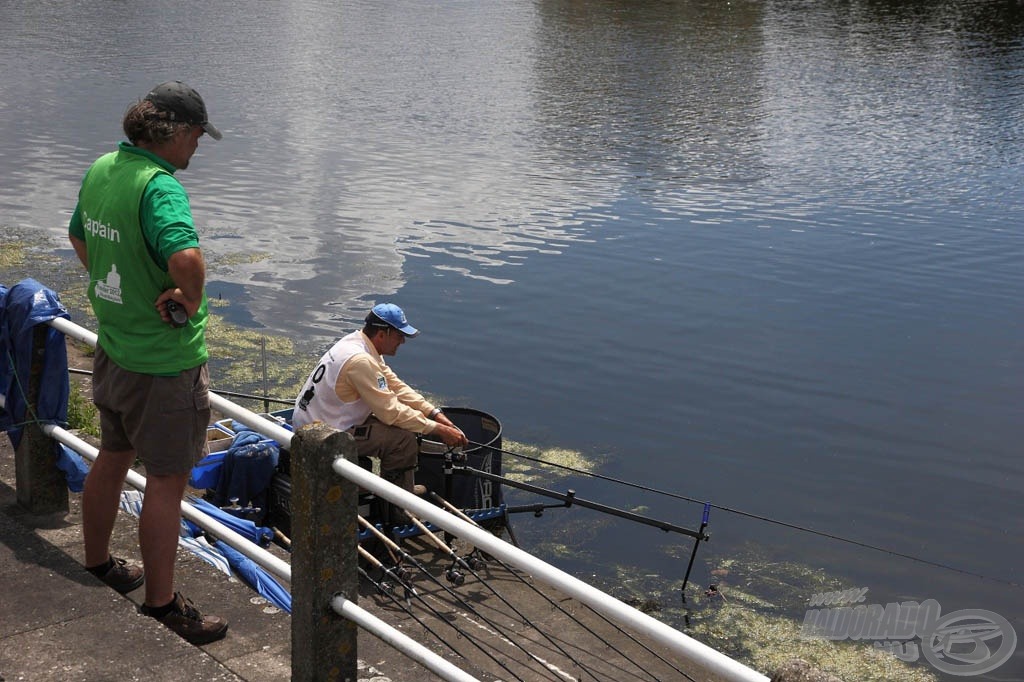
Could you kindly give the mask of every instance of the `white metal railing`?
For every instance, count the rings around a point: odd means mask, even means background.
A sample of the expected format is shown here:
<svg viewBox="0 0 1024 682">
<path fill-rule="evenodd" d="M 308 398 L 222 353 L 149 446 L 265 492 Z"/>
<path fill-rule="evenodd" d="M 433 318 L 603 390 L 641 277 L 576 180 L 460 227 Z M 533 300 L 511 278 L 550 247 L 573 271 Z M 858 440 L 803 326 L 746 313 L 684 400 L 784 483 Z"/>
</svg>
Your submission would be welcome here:
<svg viewBox="0 0 1024 682">
<path fill-rule="evenodd" d="M 476 678 L 466 673 L 450 662 L 339 594 L 332 601 L 331 607 L 337 612 L 442 678 L 454 682 L 480 682 Z M 289 582 L 293 579 L 290 565 L 184 501 L 181 506 L 183 516 L 228 544 L 277 576 Z M 290 444 L 291 432 L 211 392 L 211 401 L 215 408 L 283 444 Z M 59 426 L 49 424 L 40 426 L 43 432 L 93 461 L 98 457 L 98 449 Z M 97 341 L 96 334 L 62 318 L 55 318 L 48 323 L 66 335 L 84 342 L 95 348 Z M 133 471 L 129 471 L 125 482 L 143 493 L 146 485 L 145 477 Z M 4 397 L 0 394 L 0 408 Z"/>
<path fill-rule="evenodd" d="M 453 682 L 480 682 L 459 668 L 345 598 L 338 596 L 332 602 L 332 608 L 337 612 L 446 680 Z M 291 582 L 291 569 L 290 565 L 189 504 L 182 502 L 181 507 L 183 516 L 281 578 Z M 95 461 L 98 451 L 95 447 L 59 426 L 43 423 L 40 427 L 45 434 L 71 448 L 91 461 Z M 146 478 L 130 469 L 125 481 L 134 488 L 144 493 L 146 485 Z M 5 396 L 0 393 L 0 408 L 5 407 Z"/>
<path fill-rule="evenodd" d="M 514 546 L 507 542 L 390 483 L 340 456 L 333 464 L 333 469 L 341 476 L 451 533 L 467 540 L 479 548 L 587 605 L 619 625 L 627 627 L 659 643 L 688 661 L 731 682 L 769 682 L 769 678 L 737 661 Z M 214 409 L 285 446 L 289 444 L 294 434 L 277 423 L 262 417 L 212 392 L 211 404 Z M 95 346 L 97 335 L 67 320 L 58 318 L 50 321 L 50 325 L 68 335 Z M 338 613 L 353 620 L 350 613 L 366 612 L 339 596 L 332 605 Z M 386 636 L 373 632 L 378 637 L 429 667 L 440 675 L 439 671 L 396 644 Z M 390 636 L 409 639 L 398 631 L 391 629 Z M 453 680 L 468 679 L 464 677 L 444 677 Z M 262 563 L 257 557 L 247 553 L 250 558 Z M 290 582 L 290 565 L 285 576 Z M 447 666 L 452 665 L 437 657 Z"/>
</svg>

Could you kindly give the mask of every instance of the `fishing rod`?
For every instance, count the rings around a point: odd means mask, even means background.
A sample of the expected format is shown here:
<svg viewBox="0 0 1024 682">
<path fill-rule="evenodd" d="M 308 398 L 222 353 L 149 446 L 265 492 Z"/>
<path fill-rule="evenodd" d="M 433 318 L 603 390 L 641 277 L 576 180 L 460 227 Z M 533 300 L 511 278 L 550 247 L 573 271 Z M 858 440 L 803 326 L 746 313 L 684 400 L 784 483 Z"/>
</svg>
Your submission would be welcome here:
<svg viewBox="0 0 1024 682">
<path fill-rule="evenodd" d="M 459 627 L 436 608 L 430 604 L 420 595 L 412 584 L 410 575 L 404 570 L 395 570 L 386 566 L 376 556 L 358 544 L 359 555 L 383 573 L 383 575 L 392 577 L 397 583 L 403 587 L 406 604 L 402 604 L 394 594 L 393 588 L 383 580 L 377 582 L 362 567 L 358 567 L 359 572 L 381 593 L 387 596 L 424 628 L 457 656 L 465 660 L 466 656 L 456 649 L 447 639 L 442 637 L 412 611 L 410 595 L 414 596 L 434 617 L 454 629 L 460 639 L 464 639 L 513 677 L 521 682 L 526 682 L 499 660 L 478 641 Z M 389 555 L 393 556 L 389 549 Z"/>
<path fill-rule="evenodd" d="M 394 588 L 383 580 L 379 581 L 375 580 L 364 568 L 358 566 L 358 573 L 375 587 L 378 593 L 387 597 L 406 613 L 411 617 L 436 639 L 449 648 L 453 653 L 461 658 L 464 658 L 461 653 L 450 644 L 447 640 L 443 638 L 413 612 L 410 606 L 402 603 L 394 593 Z M 386 575 L 388 570 L 379 561 L 375 564 L 382 569 Z M 370 558 L 375 559 L 371 553 Z M 443 622 L 449 622 L 442 618 Z M 460 636 L 464 633 L 459 631 Z M 454 624 L 448 623 L 454 627 Z"/>
<path fill-rule="evenodd" d="M 455 465 L 454 472 L 474 476 L 551 498 L 562 500 L 562 505 L 527 505 L 509 508 L 510 513 L 529 511 L 537 513 L 549 508 L 568 508 L 574 505 L 590 509 L 669 532 L 674 532 L 697 539 L 706 540 L 710 538 L 705 532 L 693 530 L 664 521 L 655 519 L 635 513 L 577 497 L 575 490 L 569 489 L 565 494 L 470 467 L 464 463 Z"/>
<path fill-rule="evenodd" d="M 413 612 L 412 603 L 409 599 L 409 595 L 413 594 L 434 616 L 439 621 L 455 630 L 460 639 L 464 639 L 475 646 L 484 655 L 491 659 L 509 674 L 519 680 L 523 680 L 510 670 L 497 658 L 466 632 L 447 618 L 420 595 L 408 580 L 396 576 L 382 561 L 366 550 L 359 547 L 359 554 L 372 564 L 382 571 L 388 576 L 392 576 L 406 592 L 406 599 L 410 606 L 403 605 L 383 581 L 377 583 L 364 568 L 359 567 L 359 573 L 364 576 L 383 594 L 389 597 L 404 611 L 410 615 L 432 635 L 459 657 L 465 659 L 465 655 L 444 638 L 436 633 Z"/>
<path fill-rule="evenodd" d="M 488 651 L 477 640 L 461 629 L 422 597 L 411 583 L 408 575 L 400 575 L 384 565 L 380 560 L 361 546 L 358 546 L 360 555 L 386 575 L 390 575 L 403 587 L 408 608 L 400 603 L 399 606 L 421 624 L 436 638 L 461 658 L 466 659 L 450 642 L 436 633 L 412 613 L 411 604 L 409 597 L 411 595 L 439 620 L 453 628 L 460 637 L 467 640 L 480 651 L 507 672 L 521 682 L 525 682 L 503 663 Z M 386 592 L 394 601 L 398 600 L 391 592 Z M 367 575 L 368 579 L 376 585 L 373 580 Z M 360 572 L 366 573 L 361 567 Z"/>
<path fill-rule="evenodd" d="M 413 612 L 409 598 L 410 594 L 437 619 L 454 629 L 459 637 L 467 641 L 519 682 L 526 682 L 492 654 L 475 638 L 460 628 L 436 608 L 427 602 L 416 590 L 411 581 L 411 577 L 404 571 L 397 572 L 383 564 L 378 558 L 361 546 L 358 547 L 360 555 L 385 575 L 390 576 L 403 587 L 408 606 L 403 604 L 394 594 L 394 588 L 384 581 L 375 581 L 365 569 L 358 567 L 359 572 L 382 594 L 387 596 L 457 656 L 466 660 L 466 656 L 456 649 L 447 639 L 442 637 Z"/>
<path fill-rule="evenodd" d="M 388 548 L 389 552 L 395 553 L 404 561 L 408 561 L 431 580 L 435 584 L 449 594 L 457 604 L 479 618 L 496 633 L 500 634 L 504 640 L 524 653 L 532 661 L 538 663 L 547 674 L 554 675 L 554 671 L 516 641 L 503 634 L 504 628 L 480 612 L 470 603 L 435 576 L 418 560 L 366 519 L 360 515 L 356 517 L 360 524 L 369 531 Z M 495 659 L 497 663 L 514 677 L 521 682 L 525 682 L 503 664 Z M 466 635 L 474 646 L 481 647 L 473 638 Z M 448 621 L 443 615 L 437 614 L 443 620 Z M 493 658 L 485 651 L 483 652 Z"/>
<path fill-rule="evenodd" d="M 477 573 L 472 566 L 455 552 L 450 546 L 445 543 L 415 516 L 409 513 L 410 520 L 421 532 L 426 537 L 441 551 L 447 554 L 453 562 L 449 572 L 457 565 L 465 569 L 496 597 L 519 617 L 524 625 L 532 627 L 564 656 L 575 664 L 579 669 L 584 671 L 596 680 L 598 679 L 595 675 L 561 647 L 552 637 L 532 623 L 526 616 Z"/>
<path fill-rule="evenodd" d="M 410 603 L 410 595 L 415 596 L 419 596 L 415 588 L 409 580 L 409 576 L 403 571 L 397 571 L 384 565 L 382 561 L 375 556 L 361 545 L 357 545 L 357 550 L 360 556 L 366 561 L 383 572 L 384 576 L 391 577 L 400 585 L 404 588 L 404 595 L 406 603 Z"/>
<path fill-rule="evenodd" d="M 1024 586 L 1017 581 L 987 575 L 941 562 L 936 561 L 850 538 L 731 507 L 720 505 L 710 505 L 716 509 L 764 522 L 848 544 L 961 574 L 1006 585 L 1020 589 Z M 504 449 L 488 444 L 469 440 L 468 445 L 480 448 L 484 448 L 524 460 L 557 468 L 577 474 L 688 502 L 707 504 L 702 500 L 657 488 L 581 469 Z M 247 394 L 227 393 L 229 395 L 290 405 L 295 402 L 291 400 Z M 92 375 L 90 370 L 69 368 L 69 372 Z"/>
<path fill-rule="evenodd" d="M 565 470 L 576 474 L 583 475 L 613 483 L 635 488 L 646 492 L 650 492 L 690 502 L 701 502 L 700 500 L 636 483 L 597 473 L 576 468 L 563 464 L 549 461 L 520 453 L 495 447 L 491 445 L 469 441 L 469 445 L 481 448 L 485 448 L 521 459 Z"/>
<path fill-rule="evenodd" d="M 824 531 L 727 506 L 707 503 L 695 498 L 621 479 L 572 467 L 469 440 L 470 445 L 488 449 L 525 460 L 558 468 L 577 474 L 688 502 L 704 504 L 719 510 L 797 531 L 871 550 L 957 573 L 1010 586 L 1019 589 L 1024 587 L 1020 582 L 999 577 L 991 576 L 948 564 L 920 557 L 903 552 Z"/>
<path fill-rule="evenodd" d="M 667 532 L 674 532 L 694 538 L 694 542 L 680 592 L 684 595 L 700 543 L 709 540 L 711 536 L 706 532 L 711 505 L 705 501 L 701 525 L 696 531 L 674 524 L 577 497 L 574 489 L 570 489 L 564 494 L 538 486 L 519 481 L 471 467 L 466 464 L 467 457 L 464 452 L 450 449 L 445 455 L 446 462 L 451 461 L 453 473 L 478 477 L 544 496 L 562 500 L 562 505 L 548 505 L 541 503 L 506 508 L 506 513 L 530 511 L 537 516 L 541 515 L 545 509 L 561 507 L 567 508 L 576 505 L 645 525 L 652 526 Z M 451 488 L 450 477 L 446 484 L 446 489 Z M 453 464 L 457 458 L 458 464 Z"/>
<path fill-rule="evenodd" d="M 609 642 L 546 594 L 524 578 L 514 569 L 497 557 L 490 557 L 509 573 L 515 576 L 524 585 L 543 598 L 552 606 L 567 616 L 605 645 L 613 650 L 626 660 L 630 662 L 657 682 L 660 682 L 655 675 L 638 664 L 629 656 Z M 583 603 L 588 610 L 621 633 L 669 666 L 692 682 L 692 678 L 683 671 L 641 642 L 628 632 L 598 612 Z M 452 513 L 469 523 L 482 528 L 478 522 L 435 492 L 430 490 L 429 496 Z M 483 554 L 479 548 L 474 547 L 471 554 Z"/>
</svg>

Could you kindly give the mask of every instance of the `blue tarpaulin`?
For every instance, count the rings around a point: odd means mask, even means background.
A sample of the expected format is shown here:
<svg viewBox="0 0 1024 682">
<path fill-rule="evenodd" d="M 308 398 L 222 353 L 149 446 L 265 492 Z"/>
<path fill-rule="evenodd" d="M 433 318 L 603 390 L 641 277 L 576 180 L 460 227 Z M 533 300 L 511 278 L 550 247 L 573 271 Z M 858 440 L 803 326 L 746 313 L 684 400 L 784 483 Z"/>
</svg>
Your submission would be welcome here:
<svg viewBox="0 0 1024 682">
<path fill-rule="evenodd" d="M 64 334 L 46 325 L 43 343 L 44 352 L 39 396 L 34 417 L 28 413 L 27 392 L 33 357 L 35 328 L 57 318 L 71 319 L 56 293 L 30 278 L 21 281 L 8 290 L 0 286 L 0 391 L 5 397 L 5 408 L 0 411 L 0 428 L 6 431 L 15 449 L 20 443 L 24 424 L 33 419 L 39 422 L 66 426 L 69 391 L 67 355 Z M 53 450 L 59 466 L 67 474 L 69 486 L 73 491 L 80 491 L 86 468 L 80 457 L 54 441 Z"/>
<path fill-rule="evenodd" d="M 238 517 L 202 499 L 190 497 L 189 501 L 199 510 L 251 541 L 265 547 L 273 540 L 274 532 L 271 528 L 258 526 L 252 521 Z M 193 536 L 199 532 L 199 528 L 194 528 Z M 195 527 L 190 521 L 185 520 L 188 525 Z"/>
<path fill-rule="evenodd" d="M 272 603 L 288 613 L 292 612 L 290 593 L 270 574 L 258 564 L 225 543 L 219 540 L 213 544 L 227 559 L 234 572 L 247 584 Z"/>
<path fill-rule="evenodd" d="M 279 448 L 277 443 L 262 436 L 243 425 L 237 424 L 236 435 L 221 464 L 219 476 L 215 490 L 214 503 L 223 506 L 236 499 L 241 506 L 256 506 L 266 509 L 266 492 L 279 461 Z"/>
</svg>

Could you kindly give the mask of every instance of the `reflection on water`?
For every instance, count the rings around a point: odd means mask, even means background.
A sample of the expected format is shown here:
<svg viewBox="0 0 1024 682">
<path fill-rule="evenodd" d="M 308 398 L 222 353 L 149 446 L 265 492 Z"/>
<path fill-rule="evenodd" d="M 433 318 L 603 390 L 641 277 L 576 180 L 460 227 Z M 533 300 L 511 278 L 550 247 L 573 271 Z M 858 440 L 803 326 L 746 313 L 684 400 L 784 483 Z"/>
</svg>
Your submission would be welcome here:
<svg viewBox="0 0 1024 682">
<path fill-rule="evenodd" d="M 412 382 L 498 415 L 514 440 L 579 451 L 615 475 L 837 533 L 1019 584 L 1024 520 L 1016 500 L 1024 481 L 1019 455 L 1021 408 L 1024 187 L 1024 7 L 1017 1 L 733 0 L 460 3 L 448 1 L 235 3 L 230 9 L 186 0 L 124 4 L 0 3 L 0 157 L 0 224 L 38 230 L 61 242 L 83 169 L 119 139 L 119 119 L 128 101 L 158 81 L 181 77 L 202 91 L 225 140 L 206 141 L 182 179 L 190 193 L 211 265 L 211 295 L 223 294 L 227 318 L 285 333 L 311 356 L 381 299 L 396 298 L 426 332 L 395 361 Z M 724 554 L 742 538 L 777 543 L 781 551 L 824 556 L 877 590 L 998 611 L 1023 627 L 1024 599 L 993 584 L 959 583 L 960 576 L 781 534 L 718 514 L 710 551 Z M 690 518 L 691 510 L 583 482 L 588 497 L 623 505 L 650 504 L 653 516 Z M 619 549 L 671 576 L 676 570 L 644 536 L 623 531 Z M 154 24 L 189 27 L 188 35 L 150 30 Z"/>
<path fill-rule="evenodd" d="M 514 267 L 532 251 L 555 251 L 622 218 L 612 206 L 625 199 L 642 202 L 652 218 L 707 226 L 740 221 L 807 229 L 846 222 L 836 205 L 885 221 L 914 203 L 971 201 L 979 184 L 1013 184 L 1014 143 L 1021 134 L 1019 66 L 1020 11 L 1005 3 L 815 3 L 777 2 L 543 3 L 476 8 L 454 4 L 281 3 L 227 16 L 188 2 L 161 10 L 170 20 L 204 16 L 181 70 L 205 93 L 227 139 L 218 145 L 205 140 L 196 164 L 183 177 L 206 224 L 212 255 L 243 249 L 274 254 L 272 259 L 231 269 L 230 277 L 251 285 L 267 326 L 292 328 L 275 320 L 295 314 L 287 293 L 332 307 L 302 321 L 318 328 L 359 314 L 364 293 L 389 296 L 401 289 L 406 258 L 442 252 L 456 260 L 443 268 L 501 285 L 515 281 Z M 128 26 L 122 35 L 67 29 L 110 20 L 109 10 L 69 3 L 60 10 L 5 6 L 5 66 L 31 52 L 32 76 L 3 83 L 3 151 L 11 170 L 0 199 L 7 221 L 31 223 L 60 234 L 81 167 L 118 137 L 116 122 L 128 99 L 168 69 L 164 54 L 177 39 Z M 54 31 L 69 40 L 59 53 L 47 46 Z M 38 121 L 24 138 L 22 120 Z"/>
</svg>

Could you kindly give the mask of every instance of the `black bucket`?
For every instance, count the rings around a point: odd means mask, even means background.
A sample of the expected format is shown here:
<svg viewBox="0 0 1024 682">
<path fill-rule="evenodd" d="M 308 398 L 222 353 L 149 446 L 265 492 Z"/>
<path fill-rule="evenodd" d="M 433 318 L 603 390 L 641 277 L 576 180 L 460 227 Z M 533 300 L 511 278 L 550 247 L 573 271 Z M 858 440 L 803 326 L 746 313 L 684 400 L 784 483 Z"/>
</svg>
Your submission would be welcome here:
<svg viewBox="0 0 1024 682">
<path fill-rule="evenodd" d="M 450 502 L 461 509 L 485 509 L 499 506 L 502 502 L 501 484 L 474 476 L 458 473 L 453 474 L 450 481 L 446 481 L 444 469 L 445 457 L 448 447 L 430 435 L 424 435 L 420 444 L 419 466 L 415 476 L 416 482 L 444 497 Z M 469 467 L 496 475 L 502 475 L 501 426 L 496 418 L 484 412 L 469 408 L 443 407 L 443 411 L 453 424 L 463 431 L 471 443 L 463 452 L 466 456 L 465 464 Z"/>
</svg>

